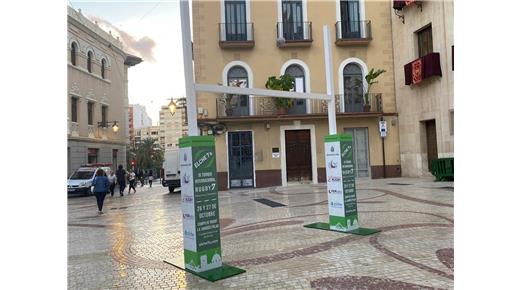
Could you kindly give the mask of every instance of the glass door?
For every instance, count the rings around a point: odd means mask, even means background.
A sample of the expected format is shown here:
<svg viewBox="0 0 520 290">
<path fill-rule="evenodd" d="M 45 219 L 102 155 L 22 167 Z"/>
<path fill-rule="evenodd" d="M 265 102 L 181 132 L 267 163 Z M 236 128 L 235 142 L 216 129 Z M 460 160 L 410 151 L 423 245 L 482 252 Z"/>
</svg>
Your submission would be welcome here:
<svg viewBox="0 0 520 290">
<path fill-rule="evenodd" d="M 246 5 L 245 1 L 225 1 L 226 37 L 226 41 L 247 41 Z"/>
<path fill-rule="evenodd" d="M 352 134 L 353 139 L 354 155 L 354 165 L 356 177 L 359 178 L 369 177 L 369 173 L 370 165 L 369 167 L 368 129 L 366 128 L 345 128 L 345 133 Z"/>
<path fill-rule="evenodd" d="M 359 1 L 341 1 L 340 4 L 341 21 L 342 37 L 343 39 L 356 38 L 360 38 L 361 36 L 360 22 L 359 11 Z"/>
<path fill-rule="evenodd" d="M 230 188 L 254 187 L 253 164 L 253 156 L 252 133 L 251 131 L 242 131 L 240 132 L 228 132 L 229 179 Z"/>
<path fill-rule="evenodd" d="M 303 28 L 303 24 L 302 1 L 289 0 L 283 0 L 282 3 L 282 9 L 283 31 L 283 37 L 287 40 L 304 40 Z"/>
</svg>

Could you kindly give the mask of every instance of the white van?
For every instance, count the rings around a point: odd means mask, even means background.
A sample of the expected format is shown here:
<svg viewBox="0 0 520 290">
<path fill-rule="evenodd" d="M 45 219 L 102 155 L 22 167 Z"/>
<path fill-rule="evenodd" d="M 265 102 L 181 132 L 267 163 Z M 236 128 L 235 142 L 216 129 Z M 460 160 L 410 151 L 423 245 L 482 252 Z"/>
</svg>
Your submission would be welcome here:
<svg viewBox="0 0 520 290">
<path fill-rule="evenodd" d="M 164 158 L 162 174 L 161 179 L 162 177 L 162 184 L 164 187 L 168 187 L 170 193 L 174 192 L 175 188 L 179 188 L 181 186 L 180 179 L 180 169 L 179 148 L 173 149 L 167 149 L 164 154 Z"/>
<path fill-rule="evenodd" d="M 99 163 L 97 164 L 90 164 L 82 166 L 75 171 L 69 178 L 67 184 L 67 190 L 68 194 L 79 194 L 88 195 L 92 194 L 91 190 L 92 182 L 98 169 L 103 169 L 106 175 L 109 175 L 112 170 L 109 163 Z"/>
</svg>

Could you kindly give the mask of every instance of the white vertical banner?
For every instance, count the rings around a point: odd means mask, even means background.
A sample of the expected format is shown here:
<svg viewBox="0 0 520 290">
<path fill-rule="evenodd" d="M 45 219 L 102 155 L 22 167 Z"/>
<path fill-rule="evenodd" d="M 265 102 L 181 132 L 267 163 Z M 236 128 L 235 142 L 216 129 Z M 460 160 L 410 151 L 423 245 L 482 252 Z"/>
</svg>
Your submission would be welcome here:
<svg viewBox="0 0 520 290">
<path fill-rule="evenodd" d="M 184 249 L 194 252 L 197 252 L 196 234 L 195 221 L 195 211 L 193 178 L 192 157 L 192 147 L 185 147 L 180 149 L 181 184 L 182 213 L 183 225 Z"/>
</svg>

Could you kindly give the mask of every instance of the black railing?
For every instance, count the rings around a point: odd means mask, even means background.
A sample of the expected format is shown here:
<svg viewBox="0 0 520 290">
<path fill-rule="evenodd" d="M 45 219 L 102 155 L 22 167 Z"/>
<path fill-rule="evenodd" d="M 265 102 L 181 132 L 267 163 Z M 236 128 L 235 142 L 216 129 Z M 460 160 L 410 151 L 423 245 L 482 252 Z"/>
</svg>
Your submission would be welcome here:
<svg viewBox="0 0 520 290">
<path fill-rule="evenodd" d="M 344 108 L 343 112 L 349 113 L 364 112 L 383 112 L 382 103 L 382 93 L 350 93 L 348 92 L 342 95 L 338 95 L 339 102 L 342 98 L 343 100 Z"/>
<path fill-rule="evenodd" d="M 371 32 L 371 21 L 339 21 L 335 23 L 336 31 L 336 40 L 359 39 L 372 39 Z"/>
<path fill-rule="evenodd" d="M 253 34 L 254 28 L 253 23 L 219 23 L 219 34 L 220 38 L 218 39 L 222 42 L 231 41 L 254 41 L 254 32 Z"/>
<path fill-rule="evenodd" d="M 281 39 L 282 37 L 286 41 L 312 41 L 312 22 L 277 22 L 277 38 Z"/>
</svg>

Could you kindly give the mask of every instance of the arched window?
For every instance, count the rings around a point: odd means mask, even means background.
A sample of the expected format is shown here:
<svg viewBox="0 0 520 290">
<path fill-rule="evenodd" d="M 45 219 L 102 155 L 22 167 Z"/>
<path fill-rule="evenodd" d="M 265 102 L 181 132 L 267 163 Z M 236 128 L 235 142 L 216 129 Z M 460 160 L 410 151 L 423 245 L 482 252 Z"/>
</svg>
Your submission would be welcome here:
<svg viewBox="0 0 520 290">
<path fill-rule="evenodd" d="M 106 61 L 105 59 L 102 59 L 101 64 L 101 75 L 103 79 L 105 79 L 105 75 Z"/>
<path fill-rule="evenodd" d="M 362 70 L 360 66 L 354 63 L 350 63 L 345 66 L 343 72 L 344 92 L 345 112 L 363 112 L 363 77 Z"/>
<path fill-rule="evenodd" d="M 72 65 L 76 66 L 76 58 L 77 48 L 77 44 L 74 42 L 72 42 L 71 46 L 71 50 L 70 54 L 71 52 L 70 58 Z"/>
<path fill-rule="evenodd" d="M 296 64 L 291 64 L 285 71 L 285 75 L 291 75 L 295 80 L 294 87 L 294 91 L 299 92 L 306 92 L 305 83 L 305 74 L 304 70 L 300 65 Z M 288 109 L 288 114 L 306 114 L 306 101 L 302 99 L 295 99 L 292 107 Z"/>
<path fill-rule="evenodd" d="M 249 115 L 249 95 L 241 95 L 237 96 L 230 96 L 226 101 L 226 116 L 245 116 Z M 237 86 L 245 88 L 249 87 L 248 86 L 248 75 L 246 70 L 241 66 L 234 66 L 230 68 L 227 74 L 227 78 L 228 86 Z"/>
<path fill-rule="evenodd" d="M 91 51 L 89 51 L 87 55 L 87 68 L 88 72 L 92 73 L 92 63 L 93 55 Z"/>
</svg>

